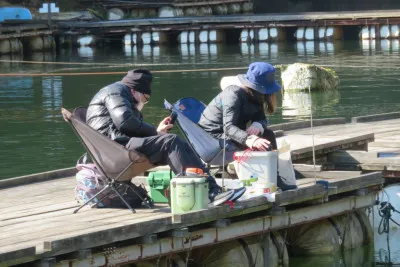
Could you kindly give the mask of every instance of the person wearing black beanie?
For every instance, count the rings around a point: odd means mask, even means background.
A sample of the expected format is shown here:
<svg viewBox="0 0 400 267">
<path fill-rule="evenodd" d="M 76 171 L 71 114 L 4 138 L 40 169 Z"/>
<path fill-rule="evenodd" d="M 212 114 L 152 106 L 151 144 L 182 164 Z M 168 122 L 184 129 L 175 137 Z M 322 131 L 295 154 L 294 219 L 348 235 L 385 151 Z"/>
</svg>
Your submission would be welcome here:
<svg viewBox="0 0 400 267">
<path fill-rule="evenodd" d="M 130 70 L 120 81 L 106 86 L 96 93 L 89 104 L 87 111 L 86 121 L 89 126 L 106 136 L 132 150 L 134 150 L 145 155 L 153 165 L 169 165 L 174 173 L 179 176 L 185 175 L 186 168 L 201 168 L 203 172 L 209 174 L 209 170 L 205 167 L 200 158 L 193 152 L 188 143 L 176 135 L 167 133 L 174 125 L 170 124 L 171 118 L 167 117 L 162 120 L 157 128 L 150 124 L 145 122 L 141 111 L 143 107 L 149 100 L 152 93 L 151 85 L 153 77 L 151 71 L 144 69 Z M 209 197 L 211 201 L 220 193 L 220 189 L 213 177 L 210 174 L 208 178 L 209 186 Z"/>
</svg>

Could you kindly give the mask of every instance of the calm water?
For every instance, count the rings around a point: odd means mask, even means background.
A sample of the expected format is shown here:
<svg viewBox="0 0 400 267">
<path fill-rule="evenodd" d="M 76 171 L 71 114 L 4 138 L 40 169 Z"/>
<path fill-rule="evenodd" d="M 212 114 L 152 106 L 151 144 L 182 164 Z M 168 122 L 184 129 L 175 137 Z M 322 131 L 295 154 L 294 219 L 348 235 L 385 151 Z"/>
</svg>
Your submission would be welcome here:
<svg viewBox="0 0 400 267">
<path fill-rule="evenodd" d="M 155 123 L 169 114 L 162 107 L 163 98 L 173 101 L 185 96 L 193 96 L 207 102 L 219 91 L 219 80 L 226 75 L 235 75 L 241 71 L 236 70 L 185 72 L 185 70 L 217 68 L 245 67 L 253 61 L 266 61 L 275 64 L 306 62 L 329 66 L 338 72 L 341 82 L 339 90 L 332 92 L 314 92 L 311 96 L 306 93 L 285 93 L 279 100 L 279 107 L 276 113 L 270 117 L 272 123 L 276 123 L 309 118 L 311 107 L 315 118 L 334 117 L 345 117 L 348 121 L 351 117 L 376 113 L 400 111 L 400 93 L 399 82 L 400 72 L 399 41 L 376 42 L 322 43 L 315 42 L 268 45 L 248 45 L 226 46 L 222 45 L 186 46 L 171 48 L 165 47 L 123 48 L 105 48 L 99 49 L 83 48 L 72 51 L 62 51 L 58 54 L 39 53 L 22 57 L 0 56 L 0 73 L 34 73 L 107 72 L 126 71 L 132 68 L 132 64 L 139 64 L 152 70 L 162 70 L 167 72 L 155 73 L 152 101 L 144 109 L 146 119 Z M 101 75 L 69 76 L 60 75 L 52 76 L 1 77 L 0 90 L 0 160 L 1 164 L 0 179 L 23 175 L 73 166 L 84 150 L 69 126 L 61 118 L 60 107 L 72 108 L 87 104 L 98 89 L 108 84 L 121 79 L 122 74 L 103 74 Z M 321 266 L 342 266 L 343 261 L 334 259 Z M 23 60 L 39 62 L 70 62 L 59 64 L 52 64 L 15 62 L 15 60 Z"/>
</svg>

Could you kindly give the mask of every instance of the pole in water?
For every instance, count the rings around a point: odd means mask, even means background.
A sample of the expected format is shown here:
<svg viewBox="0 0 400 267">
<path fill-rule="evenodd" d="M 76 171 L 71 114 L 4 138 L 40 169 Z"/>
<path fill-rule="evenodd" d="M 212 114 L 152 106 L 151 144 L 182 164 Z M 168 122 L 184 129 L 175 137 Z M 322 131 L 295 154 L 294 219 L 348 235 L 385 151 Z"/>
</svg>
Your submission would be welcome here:
<svg viewBox="0 0 400 267">
<path fill-rule="evenodd" d="M 311 123 L 312 139 L 312 150 L 313 160 L 314 176 L 315 184 L 316 182 L 316 167 L 315 150 L 314 137 L 313 120 L 312 103 L 312 99 L 310 85 L 308 88 L 310 99 L 310 119 Z"/>
</svg>

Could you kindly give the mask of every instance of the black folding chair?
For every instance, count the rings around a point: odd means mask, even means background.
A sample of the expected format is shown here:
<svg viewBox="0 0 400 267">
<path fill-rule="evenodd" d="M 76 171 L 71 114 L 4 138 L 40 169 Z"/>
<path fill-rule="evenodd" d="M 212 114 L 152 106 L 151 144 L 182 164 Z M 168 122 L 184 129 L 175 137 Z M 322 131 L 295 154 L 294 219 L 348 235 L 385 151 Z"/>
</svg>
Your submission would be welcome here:
<svg viewBox="0 0 400 267">
<path fill-rule="evenodd" d="M 150 198 L 144 198 L 138 193 L 130 182 L 131 179 L 149 169 L 154 167 L 145 156 L 135 151 L 128 149 L 98 132 L 86 124 L 86 108 L 80 107 L 75 109 L 72 113 L 66 109 L 62 108 L 61 110 L 64 120 L 70 124 L 96 166 L 106 178 L 108 183 L 103 189 L 88 200 L 74 211 L 75 214 L 83 207 L 89 203 L 102 193 L 102 199 L 112 193 L 115 193 L 128 208 L 135 214 L 135 211 L 124 198 L 118 190 L 123 183 L 127 184 L 142 201 L 146 205 L 152 209 L 152 202 Z"/>
</svg>

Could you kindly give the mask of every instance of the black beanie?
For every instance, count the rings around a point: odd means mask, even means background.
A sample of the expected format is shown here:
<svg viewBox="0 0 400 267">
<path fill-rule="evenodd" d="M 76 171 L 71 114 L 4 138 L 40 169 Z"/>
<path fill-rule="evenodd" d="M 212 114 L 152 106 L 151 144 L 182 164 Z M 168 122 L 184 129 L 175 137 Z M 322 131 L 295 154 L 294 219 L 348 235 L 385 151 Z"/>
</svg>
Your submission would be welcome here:
<svg viewBox="0 0 400 267">
<path fill-rule="evenodd" d="M 148 95 L 151 95 L 151 89 L 152 75 L 150 71 L 145 69 L 136 69 L 134 70 L 128 71 L 127 75 L 123 78 L 121 82 L 125 84 L 134 90 Z"/>
</svg>

